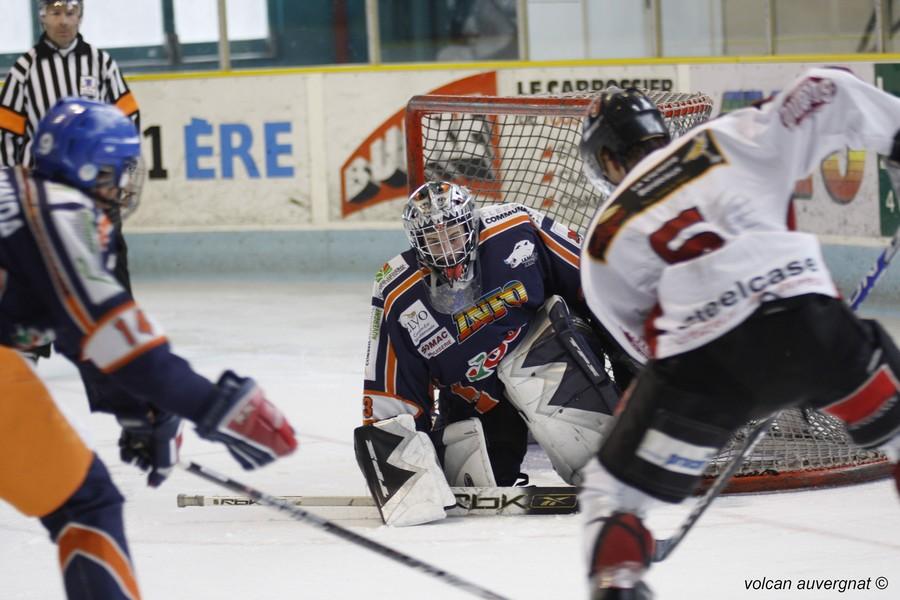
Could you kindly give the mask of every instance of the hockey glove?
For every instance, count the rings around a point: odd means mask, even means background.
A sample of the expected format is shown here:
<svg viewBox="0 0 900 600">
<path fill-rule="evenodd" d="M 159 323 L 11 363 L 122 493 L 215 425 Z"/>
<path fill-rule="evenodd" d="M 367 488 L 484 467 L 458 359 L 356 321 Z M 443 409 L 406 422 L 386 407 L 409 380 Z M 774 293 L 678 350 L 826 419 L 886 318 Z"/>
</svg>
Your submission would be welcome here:
<svg viewBox="0 0 900 600">
<path fill-rule="evenodd" d="M 253 379 L 240 377 L 231 371 L 225 371 L 217 383 L 218 390 L 208 411 L 197 423 L 196 431 L 203 438 L 224 443 L 232 455 L 244 469 L 250 470 L 268 464 L 278 457 L 288 455 L 296 449 L 297 443 L 293 429 L 279 409 L 269 402 Z"/>
<path fill-rule="evenodd" d="M 180 418 L 170 413 L 153 410 L 142 416 L 116 416 L 123 429 L 119 439 L 120 457 L 125 463 L 134 464 L 143 471 L 148 471 L 147 484 L 151 487 L 158 487 L 170 474 L 174 465 L 178 460 L 178 453 L 182 439 Z"/>
</svg>

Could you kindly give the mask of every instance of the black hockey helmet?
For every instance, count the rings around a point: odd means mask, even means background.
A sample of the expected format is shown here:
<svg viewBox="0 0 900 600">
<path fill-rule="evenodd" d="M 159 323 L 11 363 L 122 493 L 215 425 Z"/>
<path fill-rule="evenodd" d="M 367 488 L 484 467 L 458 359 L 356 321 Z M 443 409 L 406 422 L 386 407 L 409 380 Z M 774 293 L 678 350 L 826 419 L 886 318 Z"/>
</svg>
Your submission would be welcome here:
<svg viewBox="0 0 900 600">
<path fill-rule="evenodd" d="M 579 148 L 585 174 L 596 186 L 610 190 L 614 187 L 607 178 L 599 159 L 600 151 L 606 148 L 622 166 L 629 166 L 628 154 L 636 147 L 644 142 L 655 139 L 667 144 L 671 137 L 666 123 L 654 102 L 638 89 L 634 88 L 621 89 L 612 87 L 603 91 L 593 99 L 583 120 L 582 139 Z"/>
</svg>

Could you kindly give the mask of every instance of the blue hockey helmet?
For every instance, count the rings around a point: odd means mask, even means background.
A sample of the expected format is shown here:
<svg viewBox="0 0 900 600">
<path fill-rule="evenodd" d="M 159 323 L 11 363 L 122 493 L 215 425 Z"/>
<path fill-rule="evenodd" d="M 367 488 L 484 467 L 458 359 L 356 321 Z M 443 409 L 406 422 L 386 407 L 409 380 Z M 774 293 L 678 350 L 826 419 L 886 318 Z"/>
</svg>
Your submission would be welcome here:
<svg viewBox="0 0 900 600">
<path fill-rule="evenodd" d="M 132 121 L 115 106 L 77 98 L 64 98 L 54 105 L 36 127 L 34 150 L 35 172 L 45 178 L 70 185 L 87 193 L 102 203 L 107 202 L 117 205 L 127 214 L 136 207 L 143 181 L 144 170 L 140 157 L 140 138 Z"/>
</svg>

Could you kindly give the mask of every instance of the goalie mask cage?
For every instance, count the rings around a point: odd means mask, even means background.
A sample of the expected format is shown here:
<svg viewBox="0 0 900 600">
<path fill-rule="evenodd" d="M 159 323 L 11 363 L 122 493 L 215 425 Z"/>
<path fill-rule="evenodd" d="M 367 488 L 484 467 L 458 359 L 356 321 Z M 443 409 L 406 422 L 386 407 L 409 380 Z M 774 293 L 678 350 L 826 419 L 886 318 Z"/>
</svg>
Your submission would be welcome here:
<svg viewBox="0 0 900 600">
<path fill-rule="evenodd" d="M 582 173 L 579 152 L 582 119 L 592 96 L 583 94 L 502 97 L 429 95 L 413 97 L 407 105 L 405 124 L 410 191 L 428 180 L 445 180 L 469 187 L 480 205 L 508 201 L 521 203 L 538 210 L 584 235 L 596 209 L 604 198 Z M 725 493 L 772 491 L 842 485 L 874 480 L 888 475 L 892 466 L 882 453 L 853 447 L 842 423 L 820 412 L 793 409 L 782 412 L 725 489 Z M 702 93 L 645 92 L 658 105 L 674 138 L 711 117 L 712 100 Z M 748 434 L 753 424 L 742 430 L 710 464 L 705 475 L 709 482 L 731 463 L 735 446 Z"/>
</svg>

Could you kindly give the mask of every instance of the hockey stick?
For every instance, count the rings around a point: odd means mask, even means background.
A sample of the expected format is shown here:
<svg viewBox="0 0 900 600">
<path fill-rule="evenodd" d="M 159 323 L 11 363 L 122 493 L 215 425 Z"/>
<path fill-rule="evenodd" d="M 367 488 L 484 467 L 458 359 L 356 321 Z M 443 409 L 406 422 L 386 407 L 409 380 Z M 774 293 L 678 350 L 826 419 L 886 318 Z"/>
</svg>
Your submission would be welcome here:
<svg viewBox="0 0 900 600">
<path fill-rule="evenodd" d="M 740 468 L 746 457 L 769 430 L 775 420 L 775 414 L 759 424 L 749 432 L 747 437 L 726 468 L 715 480 L 702 497 L 697 502 L 688 516 L 676 532 L 668 538 L 655 541 L 653 561 L 660 562 L 669 556 L 712 503 L 720 494 L 736 471 Z"/>
<path fill-rule="evenodd" d="M 862 302 L 864 301 L 895 255 L 900 247 L 900 228 L 897 229 L 890 243 L 878 256 L 875 263 L 870 270 L 863 278 L 850 296 L 849 301 L 850 307 L 855 311 Z"/>
<path fill-rule="evenodd" d="M 456 487 L 452 489 L 457 501 L 456 507 L 448 510 L 448 516 L 498 516 L 521 515 L 549 515 L 572 514 L 578 511 L 576 488 L 569 486 L 548 487 L 535 486 L 531 487 Z M 279 499 L 296 506 L 360 509 L 346 512 L 351 513 L 353 518 L 381 518 L 371 496 L 280 496 Z M 241 496 L 211 496 L 179 494 L 177 500 L 178 507 L 199 506 L 243 506 L 260 504 L 255 500 Z"/>
<path fill-rule="evenodd" d="M 477 597 L 492 600 L 508 600 L 507 598 L 437 567 L 353 532 L 325 519 L 310 513 L 290 503 L 241 483 L 193 462 L 179 461 L 179 467 L 208 481 L 254 500 L 259 503 L 287 513 L 296 520 L 306 523 L 406 566 L 435 577 L 447 584 L 467 592 Z"/>
<path fill-rule="evenodd" d="M 656 540 L 653 561 L 658 563 L 668 557 L 711 504 L 720 494 L 745 459 L 771 426 L 777 415 L 773 415 L 750 431 L 744 444 L 736 454 L 725 470 L 721 473 L 699 501 L 675 534 L 666 539 Z M 851 309 L 855 312 L 868 295 L 882 275 L 900 247 L 900 228 L 897 229 L 889 245 L 878 255 L 875 263 L 859 283 L 850 297 L 849 302 Z"/>
</svg>

